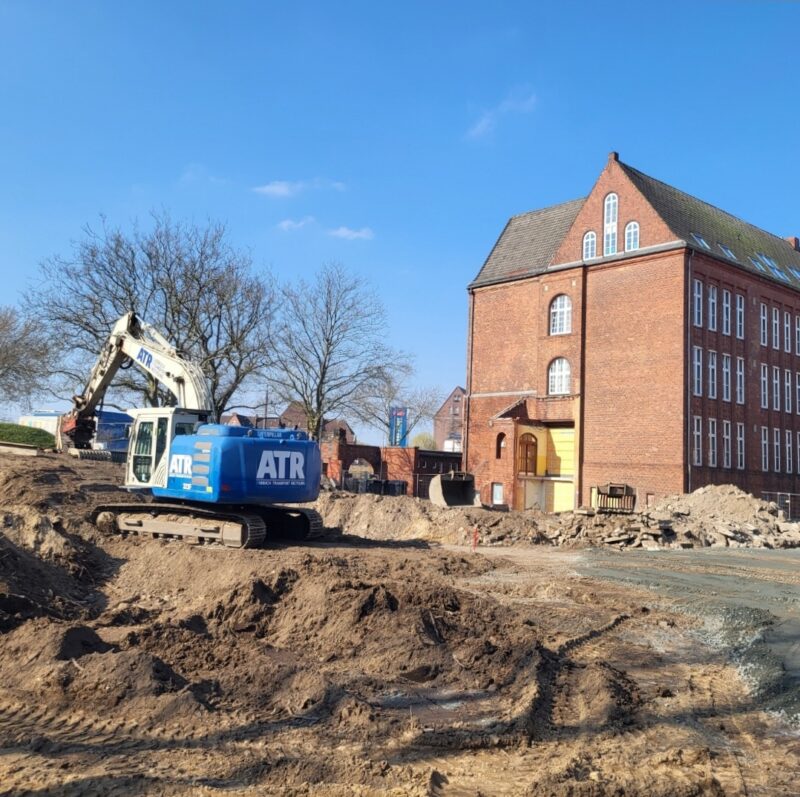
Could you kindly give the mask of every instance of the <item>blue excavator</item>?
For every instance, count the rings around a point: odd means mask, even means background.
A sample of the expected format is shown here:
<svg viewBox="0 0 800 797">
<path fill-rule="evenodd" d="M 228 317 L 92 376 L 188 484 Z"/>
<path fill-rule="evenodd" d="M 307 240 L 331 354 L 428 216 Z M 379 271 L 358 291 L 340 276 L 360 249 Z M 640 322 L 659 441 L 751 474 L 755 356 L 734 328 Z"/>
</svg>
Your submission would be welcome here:
<svg viewBox="0 0 800 797">
<path fill-rule="evenodd" d="M 317 535 L 323 530 L 320 516 L 313 510 L 296 505 L 315 501 L 320 490 L 321 460 L 319 447 L 304 431 L 284 429 L 253 429 L 215 423 L 211 394 L 200 367 L 181 356 L 160 333 L 130 311 L 115 324 L 82 392 L 73 397 L 73 409 L 59 419 L 58 447 L 79 455 L 90 448 L 96 429 L 96 412 L 118 370 L 135 364 L 165 387 L 174 397 L 175 405 L 127 410 L 132 419 L 126 462 L 124 488 L 146 494 L 151 501 L 101 504 L 92 511 L 92 520 L 104 531 L 184 539 L 201 544 L 215 542 L 231 547 L 257 547 L 269 538 L 298 540 Z"/>
</svg>

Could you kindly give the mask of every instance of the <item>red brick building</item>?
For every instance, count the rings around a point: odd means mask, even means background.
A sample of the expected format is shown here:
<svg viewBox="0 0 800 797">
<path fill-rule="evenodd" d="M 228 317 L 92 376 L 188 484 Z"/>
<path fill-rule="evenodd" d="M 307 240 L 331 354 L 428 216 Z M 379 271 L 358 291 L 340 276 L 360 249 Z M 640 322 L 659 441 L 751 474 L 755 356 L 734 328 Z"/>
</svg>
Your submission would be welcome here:
<svg viewBox="0 0 800 797">
<path fill-rule="evenodd" d="M 800 241 L 777 237 L 626 165 L 613 152 L 588 197 L 511 218 L 469 290 L 466 468 L 475 474 L 483 502 L 560 511 L 591 502 L 593 487 L 609 482 L 626 482 L 636 488 L 639 508 L 665 494 L 692 490 L 709 483 L 732 483 L 756 494 L 795 491 L 800 467 Z"/>
<path fill-rule="evenodd" d="M 445 400 L 434 416 L 433 423 L 433 434 L 436 444 L 436 449 L 442 451 L 461 452 L 463 447 L 464 415 L 464 408 L 466 392 L 463 387 L 457 386 Z"/>
</svg>

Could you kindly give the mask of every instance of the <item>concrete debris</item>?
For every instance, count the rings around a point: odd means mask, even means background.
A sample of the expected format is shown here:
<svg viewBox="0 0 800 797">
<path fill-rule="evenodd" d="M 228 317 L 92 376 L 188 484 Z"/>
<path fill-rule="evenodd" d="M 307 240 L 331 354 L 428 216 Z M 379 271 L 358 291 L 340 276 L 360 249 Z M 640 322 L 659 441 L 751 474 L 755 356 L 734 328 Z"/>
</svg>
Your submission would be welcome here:
<svg viewBox="0 0 800 797">
<path fill-rule="evenodd" d="M 571 512 L 547 514 L 535 509 L 502 513 L 475 507 L 441 508 L 416 498 L 361 495 L 330 492 L 321 495 L 316 507 L 322 514 L 327 528 L 340 528 L 343 533 L 381 539 L 417 539 L 454 544 L 470 544 L 477 528 L 479 545 L 541 544 L 568 547 L 604 546 L 613 548 L 676 549 L 708 547 L 743 547 L 788 548 L 800 547 L 800 523 L 788 522 L 775 503 L 763 501 L 731 485 L 715 485 L 701 488 L 692 493 L 670 496 L 641 512 L 625 515 L 605 514 L 583 507 Z"/>
</svg>

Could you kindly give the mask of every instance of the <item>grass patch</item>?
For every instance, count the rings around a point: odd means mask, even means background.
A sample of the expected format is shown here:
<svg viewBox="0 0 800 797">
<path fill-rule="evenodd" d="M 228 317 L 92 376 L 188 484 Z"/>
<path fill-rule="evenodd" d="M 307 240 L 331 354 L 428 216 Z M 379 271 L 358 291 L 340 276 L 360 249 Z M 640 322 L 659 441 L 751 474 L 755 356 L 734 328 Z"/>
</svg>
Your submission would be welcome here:
<svg viewBox="0 0 800 797">
<path fill-rule="evenodd" d="M 55 439 L 52 434 L 44 430 L 15 424 L 5 423 L 0 423 L 0 442 L 18 443 L 32 445 L 41 448 L 53 448 L 55 445 Z"/>
</svg>

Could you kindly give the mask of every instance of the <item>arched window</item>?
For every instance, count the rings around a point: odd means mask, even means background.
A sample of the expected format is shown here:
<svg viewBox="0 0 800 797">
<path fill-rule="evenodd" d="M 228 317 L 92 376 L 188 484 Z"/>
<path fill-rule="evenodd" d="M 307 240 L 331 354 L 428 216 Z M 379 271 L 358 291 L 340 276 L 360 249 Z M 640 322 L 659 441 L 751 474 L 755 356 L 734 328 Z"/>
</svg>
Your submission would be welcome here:
<svg viewBox="0 0 800 797">
<path fill-rule="evenodd" d="M 586 260 L 596 257 L 596 247 L 597 237 L 595 231 L 589 231 L 584 235 L 583 242 L 583 259 Z"/>
<path fill-rule="evenodd" d="M 617 250 L 617 232 L 618 210 L 618 198 L 615 193 L 611 193 L 606 196 L 604 203 L 604 255 L 608 255 L 615 254 Z"/>
<path fill-rule="evenodd" d="M 631 251 L 639 249 L 639 226 L 638 222 L 632 221 L 625 226 L 625 251 Z"/>
<path fill-rule="evenodd" d="M 506 447 L 506 437 L 505 433 L 498 433 L 496 440 L 496 459 L 502 459 L 504 451 Z"/>
<path fill-rule="evenodd" d="M 571 299 L 566 295 L 562 294 L 555 297 L 552 301 L 550 307 L 550 335 L 554 335 L 567 334 L 571 332 Z"/>
<path fill-rule="evenodd" d="M 571 393 L 570 376 L 571 376 L 570 365 L 567 359 L 563 358 L 557 358 L 551 362 L 548 371 L 548 395 L 564 395 Z"/>
<path fill-rule="evenodd" d="M 526 474 L 536 474 L 536 464 L 538 447 L 536 438 L 533 434 L 527 433 L 519 437 L 518 450 L 518 472 Z"/>
</svg>

